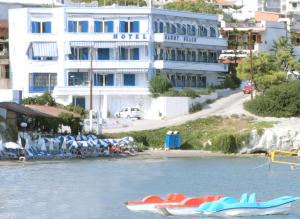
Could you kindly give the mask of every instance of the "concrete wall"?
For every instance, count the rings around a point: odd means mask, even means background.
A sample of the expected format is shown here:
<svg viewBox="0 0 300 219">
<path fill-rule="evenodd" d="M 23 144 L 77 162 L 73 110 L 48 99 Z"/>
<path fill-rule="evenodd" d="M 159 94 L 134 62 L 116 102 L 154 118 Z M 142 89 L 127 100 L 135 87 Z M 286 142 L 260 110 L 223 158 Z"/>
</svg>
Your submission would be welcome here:
<svg viewBox="0 0 300 219">
<path fill-rule="evenodd" d="M 5 89 L 0 89 L 0 102 L 13 102 L 20 103 L 22 99 L 22 92 L 18 91 L 19 90 Z"/>
<path fill-rule="evenodd" d="M 151 106 L 149 111 L 145 114 L 145 118 L 148 119 L 164 119 L 175 118 L 173 117 L 189 114 L 189 109 L 190 109 L 192 105 L 199 104 L 204 104 L 209 100 L 214 100 L 223 97 L 228 96 L 232 94 L 237 91 L 226 89 L 221 89 L 223 90 L 218 90 L 208 95 L 202 95 L 198 98 L 196 98 L 192 99 L 188 97 L 164 97 L 152 98 Z"/>
</svg>

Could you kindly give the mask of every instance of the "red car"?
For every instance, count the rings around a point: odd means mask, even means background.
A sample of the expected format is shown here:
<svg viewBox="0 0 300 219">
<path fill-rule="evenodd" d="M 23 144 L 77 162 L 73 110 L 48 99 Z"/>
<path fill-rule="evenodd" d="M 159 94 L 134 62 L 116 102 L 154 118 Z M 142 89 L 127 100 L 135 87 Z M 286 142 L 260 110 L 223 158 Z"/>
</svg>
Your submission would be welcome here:
<svg viewBox="0 0 300 219">
<path fill-rule="evenodd" d="M 244 94 L 251 94 L 251 93 L 253 90 L 251 85 L 245 85 L 242 91 L 243 91 Z"/>
</svg>

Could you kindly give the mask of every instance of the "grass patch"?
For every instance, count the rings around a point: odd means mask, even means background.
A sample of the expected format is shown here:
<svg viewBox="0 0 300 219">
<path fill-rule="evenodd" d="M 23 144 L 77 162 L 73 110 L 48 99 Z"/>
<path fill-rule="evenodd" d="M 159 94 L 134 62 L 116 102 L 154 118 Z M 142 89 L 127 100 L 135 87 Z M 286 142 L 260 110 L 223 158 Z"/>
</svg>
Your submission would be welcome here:
<svg viewBox="0 0 300 219">
<path fill-rule="evenodd" d="M 106 137 L 112 137 L 117 138 L 127 136 L 131 136 L 135 138 L 136 142 L 141 143 L 146 147 L 159 148 L 164 147 L 165 135 L 168 130 L 179 130 L 182 140 L 182 149 L 201 149 L 211 151 L 222 151 L 226 153 L 233 153 L 238 151 L 249 139 L 250 134 L 253 129 L 261 130 L 257 132 L 263 134 L 263 129 L 266 128 L 272 127 L 273 123 L 269 122 L 254 122 L 253 119 L 247 118 L 221 117 L 219 116 L 214 116 L 203 119 L 199 119 L 177 126 L 152 130 L 133 132 L 106 135 Z"/>
</svg>

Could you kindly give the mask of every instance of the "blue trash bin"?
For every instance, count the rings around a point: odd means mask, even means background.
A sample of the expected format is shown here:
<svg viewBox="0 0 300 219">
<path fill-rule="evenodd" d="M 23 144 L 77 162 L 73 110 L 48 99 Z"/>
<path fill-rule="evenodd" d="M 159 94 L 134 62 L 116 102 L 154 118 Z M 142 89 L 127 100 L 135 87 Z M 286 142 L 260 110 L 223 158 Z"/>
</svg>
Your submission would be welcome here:
<svg viewBox="0 0 300 219">
<path fill-rule="evenodd" d="M 174 135 L 174 148 L 179 149 L 181 148 L 181 137 L 178 131 L 175 131 L 173 137 Z"/>
<path fill-rule="evenodd" d="M 173 147 L 174 142 L 173 138 L 173 134 L 172 131 L 168 131 L 166 134 L 165 141 L 165 147 L 168 148 L 168 149 Z"/>
</svg>

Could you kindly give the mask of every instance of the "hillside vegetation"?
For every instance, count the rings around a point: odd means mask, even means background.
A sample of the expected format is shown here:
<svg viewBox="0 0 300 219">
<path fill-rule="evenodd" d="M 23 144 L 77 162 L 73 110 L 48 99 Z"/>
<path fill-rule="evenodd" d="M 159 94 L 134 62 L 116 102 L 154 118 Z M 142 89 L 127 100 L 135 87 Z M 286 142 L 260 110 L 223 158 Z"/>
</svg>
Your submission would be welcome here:
<svg viewBox="0 0 300 219">
<path fill-rule="evenodd" d="M 221 151 L 225 153 L 237 153 L 241 147 L 246 144 L 249 139 L 250 134 L 253 129 L 257 129 L 258 133 L 262 134 L 264 129 L 273 126 L 273 123 L 265 122 L 256 122 L 250 118 L 246 117 L 242 118 L 236 117 L 225 117 L 213 116 L 203 119 L 199 119 L 177 126 L 153 130 L 116 134 L 112 134 L 106 137 L 117 137 L 131 136 L 135 138 L 135 141 L 145 147 L 160 148 L 164 147 L 165 135 L 168 130 L 178 130 L 182 138 L 182 149 L 201 149 L 211 151 Z"/>
</svg>

